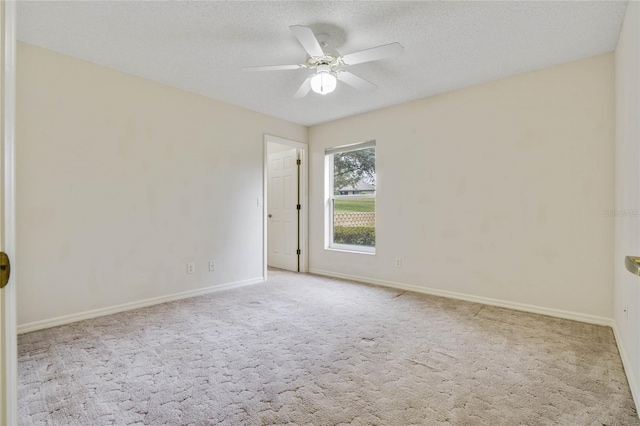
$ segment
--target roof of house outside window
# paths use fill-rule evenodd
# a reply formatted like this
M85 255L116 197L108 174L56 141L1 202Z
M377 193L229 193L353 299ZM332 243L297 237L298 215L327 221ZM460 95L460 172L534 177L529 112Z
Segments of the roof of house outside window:
M345 191L375 191L375 186L361 180L354 186L340 188L340 190Z

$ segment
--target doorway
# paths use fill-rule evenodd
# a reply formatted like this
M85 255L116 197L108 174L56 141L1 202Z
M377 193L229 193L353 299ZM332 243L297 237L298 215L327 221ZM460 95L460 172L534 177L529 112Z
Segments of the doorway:
M306 272L307 268L307 181L307 144L289 140L265 134L264 161L264 226L265 232L264 241L264 275L266 280L268 267L272 267L297 272Z

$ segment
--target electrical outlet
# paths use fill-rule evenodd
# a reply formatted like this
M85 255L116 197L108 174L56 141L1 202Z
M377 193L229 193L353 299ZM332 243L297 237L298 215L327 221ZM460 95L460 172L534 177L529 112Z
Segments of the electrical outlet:
M195 263L193 262L189 262L191 263L187 263L187 274L194 274L195 268Z
M263 206L263 201L262 197L257 197L257 206L259 207Z
M400 268L402 267L402 258L396 258L395 261L395 267Z
M209 271L212 272L216 270L216 262L214 261L210 261L209 264Z

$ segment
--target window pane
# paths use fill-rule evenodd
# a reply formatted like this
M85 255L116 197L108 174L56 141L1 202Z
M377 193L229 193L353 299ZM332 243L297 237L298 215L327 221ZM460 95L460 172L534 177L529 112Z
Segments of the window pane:
M344 198L333 200L333 243L340 244L375 247L375 198Z
M335 195L353 195L355 191L360 194L375 194L375 147L340 153L333 154L334 168L334 179L333 186Z

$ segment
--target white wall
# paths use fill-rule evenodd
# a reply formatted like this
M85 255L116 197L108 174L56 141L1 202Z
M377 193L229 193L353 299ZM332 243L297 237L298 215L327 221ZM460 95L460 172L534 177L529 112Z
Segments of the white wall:
M20 324L221 284L262 277L262 207L257 206L257 197L262 196L264 133L301 141L307 140L307 128L19 42L17 92L18 267L21 273L17 304ZM196 262L196 274L186 275L186 262ZM211 259L217 260L217 271L209 274L206 263Z
M614 299L615 303L614 316L619 347L636 404L640 407L640 395L638 385L640 381L640 278L627 272L624 266L624 257L628 255L640 256L640 218L624 213L637 211L640 207L640 17L640 4L636 1L629 1L622 30L615 54L616 130L616 177L615 181L616 209L621 214L614 219L615 225L615 254L614 258L615 280Z
M614 61L609 53L313 127L309 131L311 150L310 269L324 273L341 274L498 300L569 312L569 316L603 323L612 317L613 222L603 211L613 208L614 76ZM370 140L377 140L377 252L375 256L329 251L324 248L323 164L325 148ZM403 257L402 268L394 268L394 258Z

